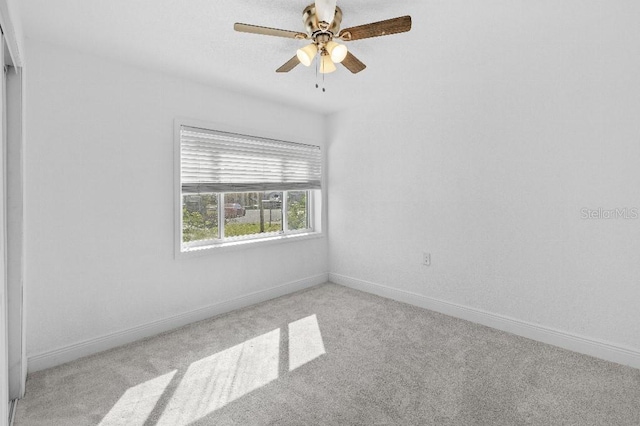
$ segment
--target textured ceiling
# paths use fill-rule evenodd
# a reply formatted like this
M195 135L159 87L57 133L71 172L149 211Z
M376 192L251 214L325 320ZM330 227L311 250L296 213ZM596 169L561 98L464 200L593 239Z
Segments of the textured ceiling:
M417 79L420 71L420 56L413 54L420 49L420 40L428 36L424 31L426 8L425 1L337 0L343 12L343 28L410 14L414 18L411 32L392 36L351 42L347 47L369 67L359 74L353 75L343 67L325 77L325 94L315 88L316 78L315 69L299 66L287 74L276 74L275 70L294 55L297 48L304 45L302 41L234 32L233 23L240 22L303 32L302 11L312 0L254 0L227 2L212 0L21 0L20 11L25 37L48 41L82 51L186 77L191 79L269 98L325 113L333 112L362 103L377 102L396 91L398 84Z

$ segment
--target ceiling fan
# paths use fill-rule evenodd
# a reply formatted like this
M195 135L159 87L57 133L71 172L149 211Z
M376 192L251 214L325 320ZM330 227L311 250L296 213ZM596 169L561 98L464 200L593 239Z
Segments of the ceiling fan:
M240 23L235 23L234 27L235 31L312 41L306 46L297 50L296 55L275 71L278 72L289 72L300 63L309 67L318 54L320 59L319 73L330 73L336 70L335 63L340 63L353 73L357 73L365 69L366 65L349 52L346 46L335 41L336 39L347 42L368 38L395 34L409 31L411 27L411 16L405 16L348 28L341 30L342 12L340 8L336 6L336 0L316 0L314 4L310 4L303 11L302 17L306 32L299 32L272 28Z

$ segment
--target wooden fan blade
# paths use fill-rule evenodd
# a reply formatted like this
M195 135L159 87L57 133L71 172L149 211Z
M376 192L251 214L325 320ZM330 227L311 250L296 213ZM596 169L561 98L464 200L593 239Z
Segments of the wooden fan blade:
M235 23L234 26L235 31L243 32L248 33L281 37L289 38L306 39L307 35L299 32L265 27L247 24L239 23Z
M348 70L355 74L365 69L367 66L352 54L349 51L342 63Z
M296 57L298 56L295 56L292 58L275 71L281 73L289 72L290 71L294 68L300 63L298 58Z
M340 32L339 37L345 41L349 41L395 34L410 31L412 22L409 15L405 16L358 26L344 29Z

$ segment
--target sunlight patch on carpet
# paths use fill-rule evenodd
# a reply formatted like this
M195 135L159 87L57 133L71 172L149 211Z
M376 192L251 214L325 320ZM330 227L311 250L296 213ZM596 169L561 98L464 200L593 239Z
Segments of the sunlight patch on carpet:
M316 315L314 314L289 324L289 372L317 358L325 353L325 348Z
M278 378L279 358L280 329L276 329L223 351L197 361L190 365L162 416L157 424L170 426L185 425L202 418L232 401Z
M280 362L286 372L287 354L289 363L287 371L293 371L326 353L322 336L316 314L288 323L288 335L284 327L276 329L194 362L189 365L181 379L179 375L174 380L180 384L174 384L167 390L178 369L166 374L129 388L104 418L99 426L144 425L154 410L162 413L157 423L158 426L185 426L203 418L233 401L279 378ZM288 354L287 345L280 348L281 338L288 338Z
M128 389L99 424L99 426L142 426L145 422L177 371L177 369L166 374L157 377L137 385Z

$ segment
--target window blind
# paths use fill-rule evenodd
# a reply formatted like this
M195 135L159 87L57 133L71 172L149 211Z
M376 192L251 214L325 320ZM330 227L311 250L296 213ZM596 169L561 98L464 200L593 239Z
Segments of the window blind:
M321 152L319 146L309 145L196 128L192 127L182 126L180 132L181 164L181 182L183 194L192 193L223 192L235 192L321 189Z

